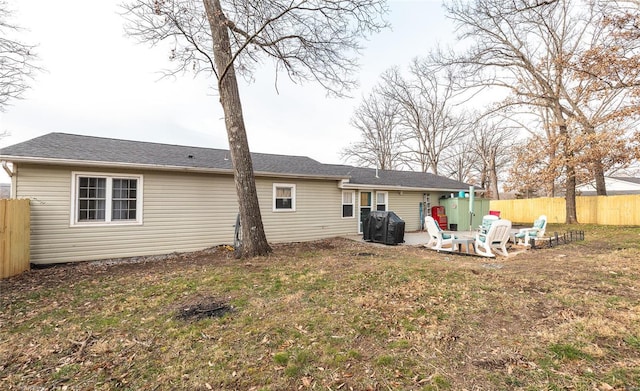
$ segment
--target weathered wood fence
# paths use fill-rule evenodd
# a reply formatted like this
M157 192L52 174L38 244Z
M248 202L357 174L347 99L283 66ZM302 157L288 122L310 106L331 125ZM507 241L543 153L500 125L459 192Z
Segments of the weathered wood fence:
M578 222L586 224L640 226L640 195L621 195L617 196L599 196L577 197L576 201ZM565 223L565 198L535 198L533 199L505 200L491 200L489 209L500 211L501 217L519 223L531 223L541 215L546 215L549 223Z
M0 279L16 275L28 270L30 266L30 207L29 200L24 199L16 200L0 199Z

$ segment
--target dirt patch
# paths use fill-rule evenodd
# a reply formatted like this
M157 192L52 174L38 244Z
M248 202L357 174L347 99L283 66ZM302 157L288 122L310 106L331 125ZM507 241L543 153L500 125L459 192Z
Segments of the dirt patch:
M175 317L178 319L187 321L221 317L229 313L234 311L233 306L226 302L216 298L208 297L203 298L197 297L180 305L178 310L175 311Z

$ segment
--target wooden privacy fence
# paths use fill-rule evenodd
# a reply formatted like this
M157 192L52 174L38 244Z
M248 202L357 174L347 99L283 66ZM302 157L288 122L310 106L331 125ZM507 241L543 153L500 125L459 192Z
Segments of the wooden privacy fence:
M16 275L28 270L30 266L30 254L29 250L30 242L30 209L29 200L25 199L15 200L0 199L0 279Z
M623 225L640 226L640 195L621 195L619 196L602 196L576 197L577 217L579 223L607 225ZM504 200L491 200L489 209L500 211L501 217L519 223L531 223L542 214L546 215L549 223L564 223L566 215L565 198L536 198L532 199Z

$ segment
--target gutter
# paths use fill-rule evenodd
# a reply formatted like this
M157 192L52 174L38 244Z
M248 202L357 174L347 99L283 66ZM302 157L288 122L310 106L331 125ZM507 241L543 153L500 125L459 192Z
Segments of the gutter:
M468 191L468 187L466 188L437 188L415 187L392 185L359 184L352 184L347 181L343 181L337 186L341 189L350 190L370 190L413 191L418 191L425 192L423 191L444 192L456 192L464 190ZM479 189L475 191L480 192Z
M3 167L5 167L5 172L8 168L4 166L8 161L12 162L38 164L48 164L64 166L78 166L101 167L107 167L125 169L133 169L152 170L182 172L207 173L216 174L233 175L234 169L207 168L201 167L177 166L151 164L131 163L100 161L92 161L34 157L12 156L2 156ZM254 171L255 177L304 178L322 180L343 180L347 177L343 175L322 175L283 173L264 171ZM14 173L11 172L10 176Z

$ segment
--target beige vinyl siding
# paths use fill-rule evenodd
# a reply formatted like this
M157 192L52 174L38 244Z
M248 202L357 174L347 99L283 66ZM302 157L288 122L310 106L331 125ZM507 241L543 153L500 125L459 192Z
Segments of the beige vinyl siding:
M32 212L31 259L32 263L54 263L160 254L197 250L220 244L232 242L237 206L232 178L224 176L188 175L180 173L125 171L120 170L75 168L20 165L18 169L17 198L30 198ZM143 175L143 225L116 224L92 226L70 226L72 171Z
M392 211L405 221L405 231L416 231L420 229L420 204L423 200L423 192L398 191L388 191L388 210Z
M281 178L258 178L257 187L263 221L268 242L285 242L304 241L357 233L357 218L342 218L342 190L338 188L338 181L298 180L288 180ZM273 211L272 203L273 191L273 183L296 185L296 211Z
M16 191L17 198L31 198L31 262L43 264L161 254L199 250L216 245L232 243L235 219L238 211L235 187L231 176L158 171L114 170L107 168L59 167L17 164ZM356 219L341 219L341 193L336 181L306 180L287 181L280 178L258 178L257 183L260 204L267 238L270 242L303 241L357 232ZM142 225L130 225L70 226L71 190L72 175L74 171L116 174L143 175ZM273 182L296 184L296 212L272 212Z

